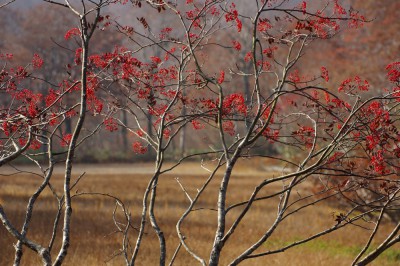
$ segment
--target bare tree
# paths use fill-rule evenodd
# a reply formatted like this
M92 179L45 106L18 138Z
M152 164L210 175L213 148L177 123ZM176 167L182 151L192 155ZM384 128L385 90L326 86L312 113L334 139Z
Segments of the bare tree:
M43 66L43 60L40 56L35 54L31 63L25 67L18 67L16 71L12 69L8 70L6 62L2 70L1 89L5 97L9 97L8 106L2 110L1 120L2 126L2 145L0 166L9 163L19 157L24 156L38 166L42 174L43 181L30 198L27 205L26 214L22 227L19 232L7 217L4 209L0 206L0 217L7 230L17 241L14 265L20 265L23 254L23 246L30 248L41 257L45 265L61 265L66 257L70 243L70 228L72 211L71 190L76 185L71 183L72 167L76 149L84 139L81 134L87 111L88 71L88 55L89 43L100 17L100 10L111 2L102 0L97 3L82 3L80 9L76 6L71 5L68 1L61 3L50 1L44 1L56 5L62 6L75 14L79 22L79 27L68 33L74 36L81 43L75 56L81 60L78 65L81 71L78 78L70 83L67 79L56 92L52 90L46 98L46 106L41 105L42 94L21 88L24 82L40 82L41 78L33 74ZM59 209L55 219L52 237L48 245L40 244L33 241L27 236L36 201L46 187L51 189L55 198L58 202ZM60 196L52 187L50 181L52 177L55 163L57 162L55 148L59 145L61 138L61 145L67 148L60 153L65 155L64 191ZM79 107L78 115L72 134L60 135L56 132L66 120L69 112L73 112ZM57 256L52 261L51 254L57 234L57 229L62 213L64 217L63 225L62 244ZM72 105L66 106L63 100L64 96L74 90L80 92L80 95ZM40 162L37 157L44 154L47 158L47 165ZM43 145L47 148L43 152L33 152ZM2 59L9 60L11 55L2 55ZM28 73L32 68L34 73Z

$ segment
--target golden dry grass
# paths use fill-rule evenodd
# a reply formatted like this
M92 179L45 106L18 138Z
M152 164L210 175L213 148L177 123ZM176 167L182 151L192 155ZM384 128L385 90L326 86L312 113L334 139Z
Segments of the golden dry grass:
M72 242L65 265L123 265L123 259L119 257L109 260L114 252L120 248L120 235L111 234L114 230L112 218L114 202L107 198L96 196L82 196L73 199ZM368 232L353 226L300 247L294 248L283 253L246 261L242 265L349 265L368 236ZM112 194L122 199L130 209L136 223L141 211L141 202L144 190L150 177L152 165L144 164L131 166L115 165L110 167L80 166L76 168L75 177L87 167L88 173L79 184L77 189L82 192L99 192ZM162 177L159 185L156 213L167 240L168 261L179 243L175 229L176 221L188 205L188 201L175 180L177 176L192 195L202 184L206 177L199 163L188 163L171 173ZM277 199L257 203L225 247L220 264L225 265L248 247L262 235L275 218ZM323 204L303 211L282 224L271 239L260 250L267 250L300 239L334 224L331 213L333 209L327 205ZM0 200L10 219L20 227L24 215L24 211L28 197L40 182L39 178L30 174L0 176ZM188 243L196 252L207 260L210 251L216 224L216 212L211 210L200 210L192 213L183 225L183 231L188 238ZM48 243L57 204L52 197L50 191L46 190L40 198L36 206L29 237L42 243ZM258 181L273 173L264 171L262 167L248 166L242 165L234 176L229 191L228 203L238 202L247 199ZM137 265L158 265L158 241L152 229L148 226ZM13 240L2 226L0 232L0 265L11 265L14 257ZM219 177L210 184L209 189L200 200L198 207L215 208L218 188ZM398 265L400 260L400 252L393 249L372 265ZM175 265L198 265L190 256L182 249L177 258ZM26 249L22 265L40 265L40 261L34 253ZM62 187L62 174L57 170L52 183L59 191ZM228 218L230 223L238 213L238 210L231 212ZM383 226L382 232L388 232L392 226L389 222ZM298 193L307 193L308 186L304 185ZM266 190L270 192L279 189L276 185ZM136 235L132 234L134 241Z

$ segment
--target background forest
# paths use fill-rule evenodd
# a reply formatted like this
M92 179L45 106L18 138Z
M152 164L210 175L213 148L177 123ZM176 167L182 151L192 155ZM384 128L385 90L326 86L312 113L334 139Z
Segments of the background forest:
M387 86L386 75L382 70L391 62L397 60L400 50L400 39L395 37L400 30L400 23L396 20L400 15L400 2L396 0L387 0L378 3L372 0L351 0L349 5L365 15L372 23L367 23L360 29L347 29L333 37L329 42L313 42L312 52L307 52L300 62L302 66L299 74L319 71L320 64L329 69L330 79L327 87L336 92L342 81L349 77L358 76L368 81L375 92L383 89ZM63 12L62 8L47 8L46 4L36 0L16 1L6 9L0 10L0 22L2 26L2 37L0 41L0 52L5 53L19 51L13 55L13 64L18 65L23 64L36 53L44 57L43 79L56 81L71 75L70 71L64 62L73 62L73 57L70 50L75 50L74 45L64 39L64 33L76 25L73 13ZM86 144L88 148L82 151L77 155L80 162L124 162L142 160L151 160L152 156L150 148L149 153L137 155L131 152L132 135L123 127L111 132L104 130L92 137ZM216 136L208 131L198 131L196 135L188 134L183 130L180 134L180 138L176 138L172 143L174 152L167 155L172 159L188 152L204 150ZM116 46L129 46L129 41L119 32L106 28L95 35L92 50L99 51L110 51ZM128 25L140 17L143 10L137 10L138 14L132 14L132 10L122 7L110 9L111 14ZM233 53L222 56L221 51L210 49L208 59L212 65L212 60L234 60L233 55L236 51L226 50L222 53ZM232 84L248 93L252 85L248 78L233 76ZM168 20L168 16L152 16L146 20L155 32ZM293 152L289 150L279 150L273 145L264 145L259 151L268 154L284 152ZM240 34L240 41L244 51L250 48L252 38L244 34ZM51 86L45 87L41 84L29 84L36 92L46 93ZM67 133L71 133L71 121L67 122L61 130ZM123 111L119 118L128 125L132 123ZM241 12L246 9L245 1L238 1L237 6ZM217 36L229 43L232 36L226 35ZM251 63L241 62L250 68ZM317 5L316 1L312 2L308 6ZM215 74L220 70L215 69Z

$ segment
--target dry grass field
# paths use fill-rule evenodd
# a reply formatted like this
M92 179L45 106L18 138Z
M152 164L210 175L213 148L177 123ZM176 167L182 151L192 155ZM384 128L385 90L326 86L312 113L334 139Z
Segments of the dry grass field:
M112 217L115 202L108 198L97 196L81 196L73 199L72 243L65 265L124 265L121 257L112 258L113 254L119 250L121 241L120 235L112 234L114 227ZM353 226L280 254L246 261L242 265L349 265L368 236L368 232ZM76 189L81 192L98 192L112 194L122 199L131 210L134 220L138 222L138 216L141 211L141 200L144 189L148 182L152 168L150 164L87 166L79 166L75 168L74 177L78 176L83 171L88 171ZM176 235L175 226L177 220L189 204L174 178L178 177L191 194L205 181L206 174L197 162L186 164L161 178L159 186L156 213L167 240L168 259L170 259L179 242ZM331 213L335 210L330 206L322 204L301 212L293 219L288 219L261 249L265 250L300 239L329 226L335 223ZM225 265L254 242L271 223L276 215L276 199L255 205L240 228L230 240L222 255L221 265ZM40 182L39 177L25 173L11 176L0 176L0 200L10 219L20 226L28 197ZM216 212L211 210L199 210L191 214L184 225L183 230L191 247L199 254L208 259L216 223ZM49 243L54 214L57 206L48 189L40 198L35 208L32 226L29 235L31 239L44 243ZM275 174L260 167L241 166L232 181L229 193L229 204L247 199L257 181ZM158 241L152 229L148 226L137 265L158 265ZM11 265L14 257L13 241L4 228L0 226L0 265ZM210 188L201 199L198 207L214 208L217 197L218 178L210 184ZM395 247L385 253L372 265L400 265L400 251ZM185 251L181 250L177 257L175 265L197 265L196 261L189 257ZM23 265L41 265L34 253L26 249L26 253L23 259ZM62 187L62 173L57 171L52 183L60 191ZM382 232L390 230L392 224L388 223L383 226ZM298 193L307 193L307 183ZM229 214L231 219L237 215L238 211L233 211ZM270 187L270 192L279 187ZM2 170L2 175L8 171Z

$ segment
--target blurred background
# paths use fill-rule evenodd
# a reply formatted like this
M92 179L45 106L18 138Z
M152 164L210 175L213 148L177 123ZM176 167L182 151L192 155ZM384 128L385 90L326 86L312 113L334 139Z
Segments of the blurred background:
M375 1L371 0L350 0L351 7L359 11L372 21L360 29L347 29L327 42L314 42L313 46L301 60L299 69L300 75L318 72L321 66L325 66L329 71L330 80L328 84L329 89L336 91L342 81L349 77L359 76L363 79L367 79L371 85L371 93L386 89L386 84L385 66L399 58L400 52L400 40L398 36L400 29L400 24L397 20L400 16L400 1L396 0ZM72 13L64 11L62 7L50 7L41 1L26 0L15 2L6 8L0 10L1 35L0 42L0 53L13 53L12 65L26 65L35 53L39 54L44 60L44 67L40 74L42 78L56 84L71 74L67 67L65 62L73 62L73 52L79 44L72 42L68 42L64 39L64 35L70 28L77 27L77 19ZM86 144L88 149L82 149L78 156L81 162L127 162L141 160L149 160L152 156L151 152L144 155L137 155L133 153L131 147L132 137L127 130L119 127L117 131L109 132L104 130L94 136ZM169 155L172 159L183 154L208 148L215 136L211 135L205 130L200 130L193 134L187 134L184 129L179 137L172 143L174 152ZM130 43L126 43L126 38L111 27L97 32L92 43L91 51L100 52L112 51L115 46L125 46L129 49ZM136 21L140 14L129 13L122 6L112 11L108 11L111 17L128 25L130 21ZM231 81L235 86L232 90L245 92L249 90L251 83L246 77L237 77ZM158 16L149 14L150 19L146 19L153 29L164 26L168 19L168 15ZM34 83L27 85L33 90L46 94L52 84ZM262 153L271 154L284 152L267 143L260 148ZM221 56L220 51L216 50L209 50L209 60L218 60ZM239 37L243 47L250 46L250 39L246 39L246 30ZM74 121L66 121L62 131L66 133L70 132ZM236 1L239 11L245 13L247 7L244 1ZM130 124L122 111L117 118ZM231 36L221 36L217 37L231 40ZM315 5L317 1L309 1L308 5ZM92 119L90 123L98 123L100 120ZM137 12L147 12L143 8ZM0 104L4 104L4 100L0 98ZM246 63L240 62L244 68Z

